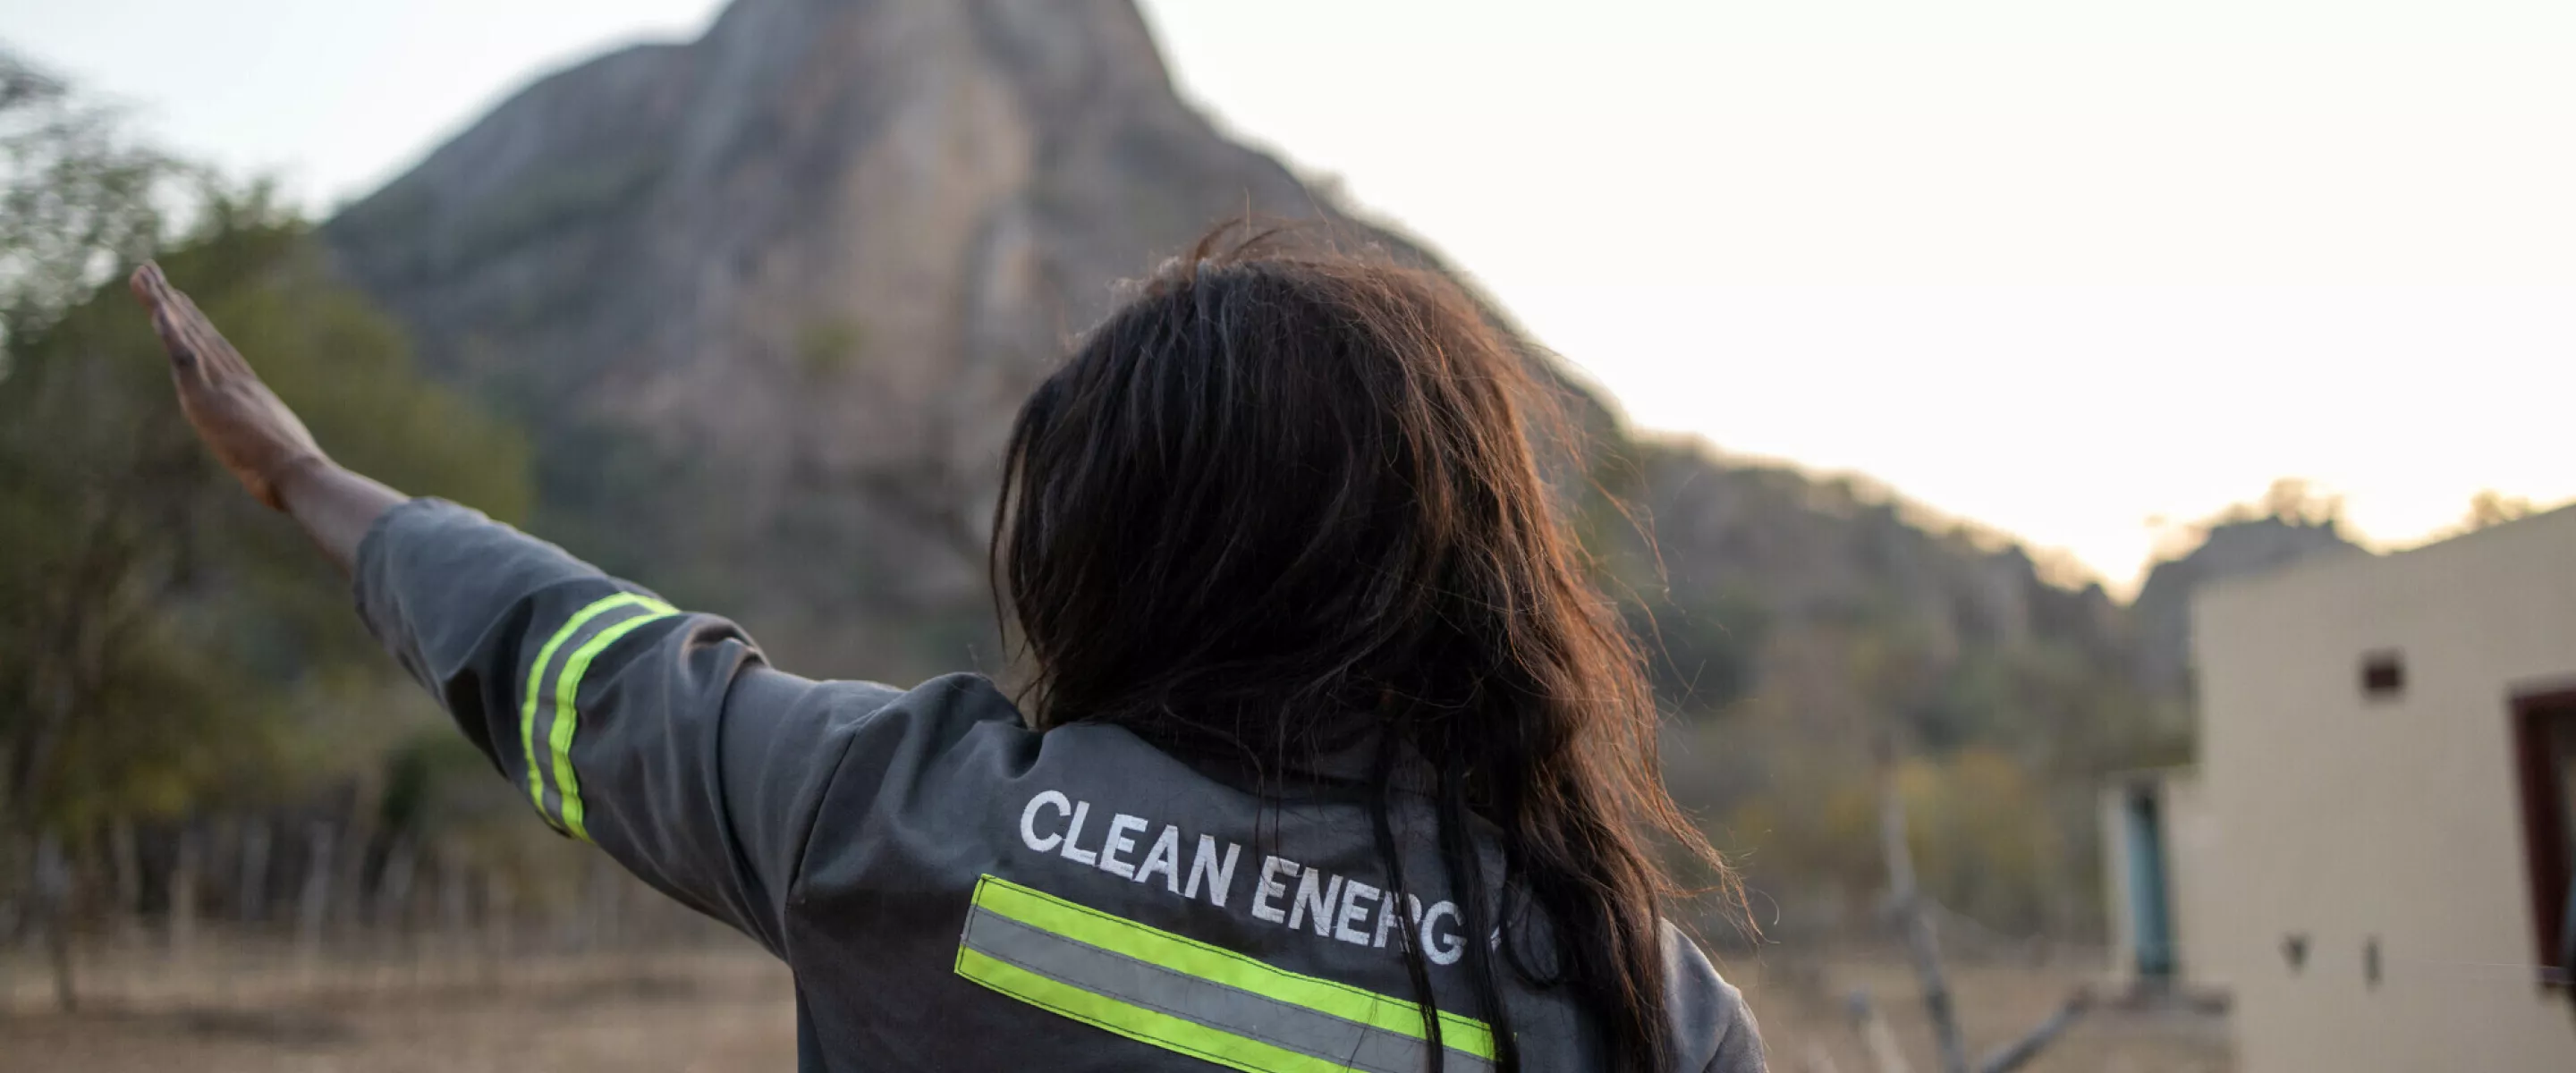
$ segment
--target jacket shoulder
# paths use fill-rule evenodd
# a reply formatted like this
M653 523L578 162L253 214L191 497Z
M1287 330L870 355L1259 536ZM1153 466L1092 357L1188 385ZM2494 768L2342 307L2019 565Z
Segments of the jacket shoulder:
M1663 926L1669 1015L1672 1020L1676 1068L1691 1073L1761 1073L1765 1067L1764 1049L1756 1022L1739 989L1725 980L1699 947L1668 922Z

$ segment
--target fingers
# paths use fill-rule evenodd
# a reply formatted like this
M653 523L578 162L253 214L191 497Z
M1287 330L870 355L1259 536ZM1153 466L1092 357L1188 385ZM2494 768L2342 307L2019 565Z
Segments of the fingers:
M175 323L168 306L154 308L152 315L153 326L171 362L174 375L200 381L207 379L208 371L202 350L189 339L183 327Z
M202 375L201 356L197 347L191 345L174 319L171 298L173 292L157 263L146 261L129 276L129 289L149 312L154 329L172 362L175 372L192 375Z
M185 293L171 286L156 263L146 262L129 277L129 287L152 313L154 327L172 361L176 373L206 378L229 374L252 376L251 370Z
M129 276L129 287L133 294L149 308L157 310L161 304L161 297L168 289L167 282L156 262L146 261Z

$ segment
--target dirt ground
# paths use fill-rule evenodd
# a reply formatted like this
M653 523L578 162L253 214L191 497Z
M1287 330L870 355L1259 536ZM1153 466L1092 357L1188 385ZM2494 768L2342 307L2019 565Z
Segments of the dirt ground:
M67 1015L41 1009L43 992L19 973L0 1018L0 1073L71 1070L89 1073L359 1073L552 1073L793 1069L795 1059L793 993L786 970L755 950L709 954L567 958L518 967L477 961L453 966L312 970L284 967L189 972L180 980L136 974L94 973L80 1012Z
M1722 960L1721 971L1742 989L1761 1024L1774 1073L1874 1073L1875 1068L1848 1011L1848 995L1864 990L1884 1017L1915 1073L1938 1072L1933 1038L1912 972L1894 955L1802 958L1772 954L1757 958L1740 955ZM2232 1073L2234 1063L2225 1017L2168 1005L2151 1009L2131 1009L2099 1004L2021 1070L2025 1073ZM2079 987L2100 982L2100 973L2086 961L2062 966L1950 965L1948 974L1971 1061L2020 1036L2056 1010Z
M792 991L786 972L754 950L681 955L566 958L537 963L383 967L215 966L182 973L137 966L93 973L84 1011L68 1015L45 1011L40 979L15 971L0 994L0 1072L75 1070L98 1073L233 1073L237 1071L547 1073L789 1069L794 1060ZM1855 988L1871 992L1917 1071L1936 1071L1928 1030L1904 967L1891 958L1800 959L1776 955L1726 958L1724 972L1747 991L1780 1073L1875 1073L1844 1002ZM2202 1014L2105 1012L2089 1016L2026 1069L2046 1073L2228 1073L2232 1068L2223 1019ZM1973 1053L1981 1053L2035 1023L2089 975L2079 968L1955 966L1952 971Z

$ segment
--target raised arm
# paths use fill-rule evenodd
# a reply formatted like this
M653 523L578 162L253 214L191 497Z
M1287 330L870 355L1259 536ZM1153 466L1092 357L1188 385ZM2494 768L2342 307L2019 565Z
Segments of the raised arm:
M898 694L866 683L815 683L767 668L752 640L723 618L681 612L642 587L610 577L560 549L455 504L407 497L331 462L299 421L185 295L147 264L130 280L165 343L184 413L213 454L254 496L286 512L352 577L361 616L390 653L447 708L461 729L555 830L596 844L659 889L782 950L784 901L800 866L808 827L849 738L862 724L899 735L901 722L867 718Z
M259 500L292 516L343 572L354 571L360 545L376 520L407 497L380 483L336 465L319 447L300 420L258 378L241 354L220 334L185 294L171 287L156 264L146 263L129 278L130 287L151 313L156 330L166 348L182 411L216 459Z

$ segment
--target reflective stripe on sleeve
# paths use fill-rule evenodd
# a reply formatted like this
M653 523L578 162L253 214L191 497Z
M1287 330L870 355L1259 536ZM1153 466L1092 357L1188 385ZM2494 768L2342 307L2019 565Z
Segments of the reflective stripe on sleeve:
M649 597L620 592L591 603L570 617L548 640L528 669L526 692L522 710L521 727L529 791L536 810L559 828L579 835L581 830L557 819L547 807L544 773L550 765L555 770L558 796L567 803L575 800L571 782L569 757L570 721L565 715L571 708L568 691L555 690L559 702L547 710L556 717L548 737L554 764L541 764L537 748L539 705L555 654L597 618L622 608L637 608L647 613L644 618L663 617L677 612L670 606ZM571 671L576 663L584 668L595 651L587 646L576 649L564 670ZM578 671L571 675L577 687ZM567 804L567 812L578 807Z
M647 624L676 616L678 612L664 608L610 625L574 652L557 678L556 696L557 710L549 735L556 781L560 798L560 817L567 833L589 842L578 781L570 758L578 717L576 699L581 680L592 660L601 652L632 631Z
M1293 1073L1347 1069L1399 1073L1421 1068L1426 1040L1420 1009L1414 1002L1280 969L1253 958L1106 913L988 875L977 886L954 971L992 990L1124 1036L1249 1073ZM1492 1032L1484 1022L1442 1012L1441 1023L1449 1068L1470 1073L1491 1073L1493 1052Z

